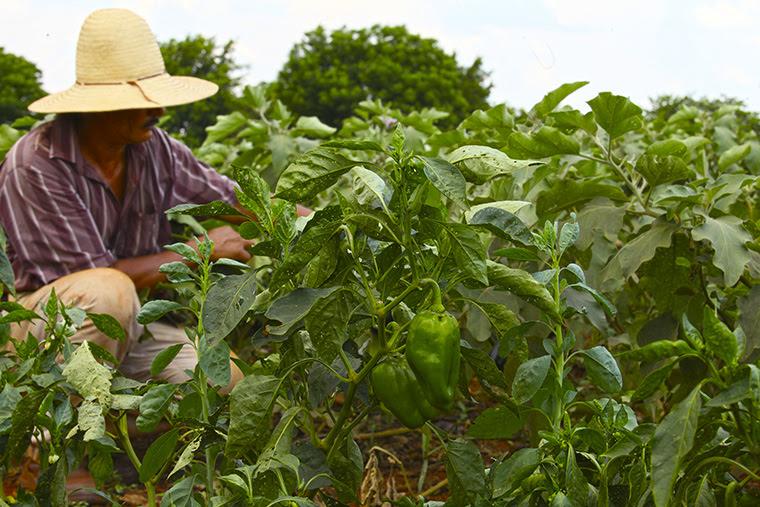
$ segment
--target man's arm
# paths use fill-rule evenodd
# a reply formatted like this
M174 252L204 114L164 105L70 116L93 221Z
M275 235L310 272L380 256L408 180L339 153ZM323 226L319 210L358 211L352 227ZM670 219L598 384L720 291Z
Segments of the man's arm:
M185 260L179 255L170 251L165 251L158 253L135 257L120 259L115 262L112 267L127 274L135 284L136 288L150 288L165 280L165 275L159 271L161 264ZM252 257L246 249L254 243L241 237L236 231L229 226L223 226L209 231L209 238L214 242L214 248L211 259L229 258L244 262L248 261ZM196 249L197 244L194 239L186 243Z

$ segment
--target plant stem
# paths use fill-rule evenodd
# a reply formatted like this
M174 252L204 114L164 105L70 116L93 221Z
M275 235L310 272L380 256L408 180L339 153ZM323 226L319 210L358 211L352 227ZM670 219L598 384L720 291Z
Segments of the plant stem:
M148 507L156 507L156 498L155 485L150 481L145 484L146 488Z
M565 363L566 359L564 349L562 324L558 322L555 326L556 347L557 357L555 357L555 366L557 385L557 400L554 408L553 421L552 420L555 431L559 431L564 411L564 401L563 384ZM553 279L553 287L555 307L558 315L561 315L561 298L559 278L560 270L560 261L559 256L552 254L553 268L555 272Z

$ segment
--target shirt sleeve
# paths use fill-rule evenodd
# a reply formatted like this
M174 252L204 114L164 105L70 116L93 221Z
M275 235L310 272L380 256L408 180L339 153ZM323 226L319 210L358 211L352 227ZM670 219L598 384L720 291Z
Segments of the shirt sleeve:
M0 188L0 217L9 241L13 248L13 264L19 290L32 290L70 273L90 268L111 266L116 260L115 255L106 248L91 213L84 204L70 180L56 171L42 171L32 166L3 167L7 173Z
M238 203L235 194L235 186L232 180L220 174L212 168L198 160L187 146L166 134L172 155L173 189L170 199L170 207L185 203L204 204L216 200L220 200L233 205Z

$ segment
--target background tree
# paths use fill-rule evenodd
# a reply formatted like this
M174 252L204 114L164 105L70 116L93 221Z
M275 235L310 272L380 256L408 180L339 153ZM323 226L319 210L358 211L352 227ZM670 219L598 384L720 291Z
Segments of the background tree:
M211 97L186 105L174 107L169 110L170 118L162 126L171 133L179 137L190 146L199 146L206 136L205 127L215 124L217 115L228 114L239 107L239 101L235 91L241 82L238 73L243 67L235 63L233 58L234 42L230 40L223 45L218 45L214 38L207 38L200 35L193 35L181 40L172 39L160 44L167 72L171 74L194 76L211 81L219 85L219 92Z
M29 104L45 94L40 84L41 72L36 65L22 57L5 51L4 48L0 47L0 123L9 123L20 117L30 114L27 108Z
M483 71L479 57L470 67L459 67L454 54L445 53L435 40L409 33L404 26L389 27L376 25L368 29L353 30L341 29L328 34L322 27L306 34L304 40L295 45L275 84L275 95L299 115L313 115L334 126L351 115L354 108L359 102L368 98L379 99L406 112L416 109L431 107L452 113L445 123L453 126L475 109L486 107L491 85L486 83L487 73Z

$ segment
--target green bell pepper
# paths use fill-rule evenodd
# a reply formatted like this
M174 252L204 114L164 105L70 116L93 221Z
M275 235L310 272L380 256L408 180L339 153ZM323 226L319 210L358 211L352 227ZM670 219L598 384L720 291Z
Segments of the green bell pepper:
M409 328L406 346L406 357L428 401L436 408L447 411L452 408L458 382L460 363L460 334L458 322L453 316L445 312L442 306L434 305L432 309L419 312L413 319Z
M405 358L401 356L396 356L385 360L373 369L371 375L371 382L375 395L391 413L399 419L401 423L410 428L419 428L429 419L438 414L426 399L419 384Z

